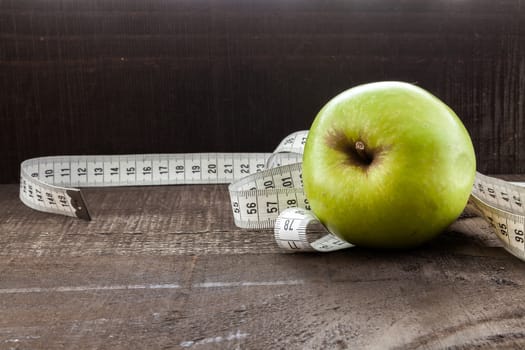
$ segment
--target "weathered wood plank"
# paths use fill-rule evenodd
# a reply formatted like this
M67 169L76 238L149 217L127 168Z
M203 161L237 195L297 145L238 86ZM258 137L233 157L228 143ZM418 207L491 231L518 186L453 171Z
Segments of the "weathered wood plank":
M0 349L39 349L62 348L123 349L135 348L248 349L361 349L512 348L525 347L525 337L522 324L525 311L521 304L525 285L525 264L505 252L482 219L467 217L457 221L447 232L423 247L409 251L389 252L357 248L330 254L282 254L275 246L271 232L242 230L234 227L229 210L227 188L223 185L97 189L85 190L95 220L88 222L34 212L18 202L16 185L1 185L0 191Z
M478 169L492 173L525 172L525 148L525 57L524 8L521 0L488 0L423 3L419 0L388 3L384 1L336 2L317 1L301 2L224 0L220 1L164 1L85 0L81 2L49 0L2 0L0 4L0 153L0 183L17 182L20 161L37 155L236 151L271 151L289 132L309 128L315 115L329 99L345 89L361 83L382 80L402 80L416 83L439 96L457 112L471 133L478 157Z
M1 298L0 343L8 345L14 342L33 348L81 347L100 348L153 347L177 348L190 342L209 348L234 348L235 344L243 348L300 348L322 349L345 345L349 348L441 348L447 345L466 345L485 344L487 349L494 346L493 338L507 345L525 345L521 325L524 310L520 305L523 288L523 264L503 257L489 258L456 257L449 254L386 254L359 250L326 256L304 255L229 255L147 259L139 257L130 262L129 258L102 257L96 260L84 257L69 258L64 261L50 258L16 259L2 263L7 281L0 282L4 291L6 284L26 288L48 284L46 288L76 286L78 290L65 292L55 291L3 293ZM44 275L32 281L16 276L27 275L31 268ZM149 289L108 289L124 285L152 285ZM180 284L180 288L154 288L154 285ZM243 335L238 339L215 341L218 336L227 339L233 334ZM204 287L212 282L222 284L218 287ZM99 290L88 290L89 286L100 286Z
M0 204L4 209L3 219L0 223L0 232L4 233L0 238L0 255L17 256L57 256L137 255L210 254L265 253L274 253L278 251L273 241L272 234L267 231L247 231L236 228L233 223L226 185L176 187L89 189L84 192L94 219L90 222L36 212L26 207L16 199L18 188L14 186L1 186L0 197L6 199Z
M65 256L140 255L276 253L281 252L274 243L272 230L246 230L234 227L226 185L137 187L133 188L85 189L85 195L93 217L91 222L38 212L24 206L18 199L18 187L13 185L0 186L0 207L3 213L0 223L0 256ZM483 246L501 246L488 225L481 218L469 218L455 224L452 228L455 232L447 234L446 238L455 242L453 249L484 250ZM473 247L471 240L488 243Z

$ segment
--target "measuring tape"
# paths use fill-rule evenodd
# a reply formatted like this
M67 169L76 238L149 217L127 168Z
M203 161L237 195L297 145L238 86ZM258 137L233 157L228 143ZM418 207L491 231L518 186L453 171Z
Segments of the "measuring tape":
M229 184L229 191L234 221L237 227L255 229L274 229L274 237L279 246L288 250L329 252L354 246L327 231L310 211L309 204L303 190L301 161L308 131L298 131L284 138L273 153L209 153L84 156L59 156L35 158L24 161L21 165L20 198L26 205L36 210L76 217L88 220L92 219L81 191L75 187L131 186L193 184ZM493 228L507 251L525 261L525 192L524 183L511 183L477 173L471 197L473 202ZM322 237L315 239L311 236L318 236L322 231Z

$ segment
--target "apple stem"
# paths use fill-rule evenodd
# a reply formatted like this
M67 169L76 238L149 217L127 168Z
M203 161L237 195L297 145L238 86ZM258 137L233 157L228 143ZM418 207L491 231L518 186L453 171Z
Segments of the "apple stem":
M366 149L365 143L361 141L357 141L356 143L355 141L355 148L356 152L361 159L368 163L369 163L372 161L371 157L367 154Z

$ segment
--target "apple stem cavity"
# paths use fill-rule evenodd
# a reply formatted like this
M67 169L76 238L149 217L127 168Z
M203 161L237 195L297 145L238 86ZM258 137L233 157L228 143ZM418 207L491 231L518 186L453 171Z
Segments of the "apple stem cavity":
M365 165L368 165L372 163L373 159L368 153L364 142L359 140L360 141L355 142L355 150L357 154L357 155L360 159Z
M347 138L345 134L339 131L332 130L325 139L326 144L331 148L343 153L347 156L347 164L356 166L366 171L373 162L377 150L369 149L364 141L360 139L354 140Z

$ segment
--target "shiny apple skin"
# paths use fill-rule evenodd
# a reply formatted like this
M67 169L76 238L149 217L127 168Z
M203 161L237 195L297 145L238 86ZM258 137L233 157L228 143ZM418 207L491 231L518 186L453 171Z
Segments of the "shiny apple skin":
M305 192L313 212L330 231L339 237L358 246L382 248L405 248L417 246L431 239L446 229L462 212L470 195L475 176L476 162L475 153L469 134L455 112L439 99L423 89L408 83L398 82L379 82L357 86L336 96L324 106L315 119L308 135L303 157L303 180ZM364 151L356 150L356 142L361 142L365 147Z

